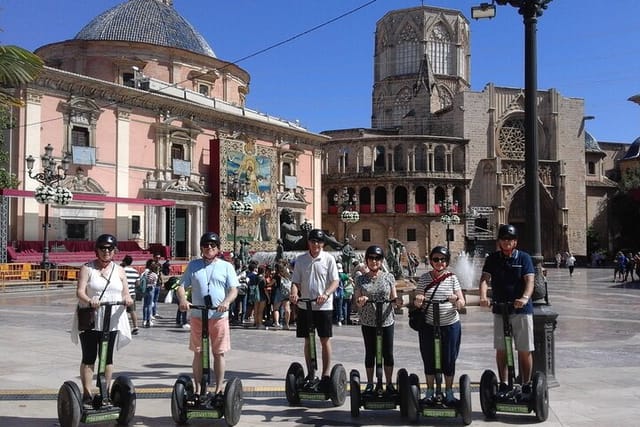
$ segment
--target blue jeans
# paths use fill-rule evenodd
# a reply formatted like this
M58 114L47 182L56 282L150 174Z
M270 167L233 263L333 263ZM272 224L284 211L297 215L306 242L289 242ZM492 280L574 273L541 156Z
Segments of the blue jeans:
M160 286L155 286L153 290L153 295L152 314L154 316L156 316L157 312L157 307L159 298L160 290Z
M143 301L143 322L146 322L151 320L153 305L154 290L149 290L144 294Z
M338 298L334 295L333 303L334 307L333 314L333 323L336 323L344 321L343 302L343 298Z

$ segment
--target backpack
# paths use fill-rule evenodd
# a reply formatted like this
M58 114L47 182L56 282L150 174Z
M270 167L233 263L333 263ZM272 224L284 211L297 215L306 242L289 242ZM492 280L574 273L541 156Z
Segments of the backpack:
M147 282L147 278L146 273L143 273L139 278L137 282L138 284L137 289L140 293L144 295L146 292Z
M285 300L289 298L292 284L291 280L287 278L282 277L281 279L280 288L280 292L282 296Z

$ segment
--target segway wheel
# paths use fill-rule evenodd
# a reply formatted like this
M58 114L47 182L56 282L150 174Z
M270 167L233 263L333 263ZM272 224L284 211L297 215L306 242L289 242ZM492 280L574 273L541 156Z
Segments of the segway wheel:
M352 417L359 417L360 413L361 398L360 379L359 372L356 370L352 370L350 373L350 408Z
M459 412L462 418L464 425L469 425L472 421L472 412L471 389L471 385L470 378L467 374L460 376L459 383L460 396L459 405Z
M416 374L410 374L408 380L409 386L409 390L407 402L407 417L409 422L416 423L418 422L419 415L420 401L420 392L419 379Z
M227 426L235 426L239 421L243 404L243 390L242 383L238 378L234 378L226 384L224 395L224 415Z
M548 417L548 406L549 402L548 387L545 374L541 372L536 372L533 377L532 392L532 396L534 400L534 404L533 408L536 415L536 419L540 422L546 421Z
M302 386L304 379L304 370L300 363L294 361L290 366L287 372L285 380L285 394L288 401L290 405L296 405L300 403L299 391Z
M487 418L491 419L495 418L497 409L496 408L496 400L498 388L498 381L494 372L490 370L485 370L481 376L480 389L480 400L482 412Z
M187 400L193 396L194 391L193 384L190 377L185 375L180 375L174 384L171 403L171 413L173 421L177 424L182 425L187 424Z
M58 394L57 401L58 419L61 427L77 427L80 423L82 415L82 395L77 383L70 381L66 381L60 388Z
M128 377L124 376L118 376L114 381L111 387L110 398L113 405L120 408L120 414L117 421L119 425L128 425L134 417L136 408L136 394L134 385Z
M330 374L331 386L331 390L330 397L332 402L334 406L338 407L343 405L346 399L346 388L347 380L346 371L342 364L337 364L333 366Z
M407 417L407 406L409 395L409 383L408 379L409 377L408 372L405 368L401 368L397 374L397 388L399 395L399 401L400 411L401 417Z

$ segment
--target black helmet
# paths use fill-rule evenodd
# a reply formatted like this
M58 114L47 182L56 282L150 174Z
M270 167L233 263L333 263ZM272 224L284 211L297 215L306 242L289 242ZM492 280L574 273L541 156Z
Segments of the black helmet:
M210 243L214 243L219 249L220 245L220 239L219 235L213 232L206 232L201 236L200 241L200 247L203 247L205 244Z
M111 247L116 248L117 246L117 240L113 235L107 234L102 234L96 239L95 246L96 249L102 247L110 246Z
M365 252L365 258L372 258L379 257L384 258L384 251L381 247L376 245L372 245L367 248Z
M308 240L311 241L316 241L325 242L325 234L323 230L319 229L313 229L309 232L308 236Z
M438 254L444 256L448 264L450 260L450 254L449 250L445 247L441 246L435 246L430 252L429 256L430 260L434 255Z
M498 235L498 239L517 239L518 236L516 228L513 225L509 224L504 224L499 227Z

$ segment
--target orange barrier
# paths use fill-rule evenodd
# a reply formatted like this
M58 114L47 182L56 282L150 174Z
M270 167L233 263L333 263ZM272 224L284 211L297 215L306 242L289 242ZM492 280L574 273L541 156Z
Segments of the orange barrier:
M50 285L70 284L77 280L79 267L67 266L59 266L53 267L47 270L40 268L40 265L25 263L8 263L6 264L0 264L0 290L4 291L9 287L13 288L35 286L47 287Z

